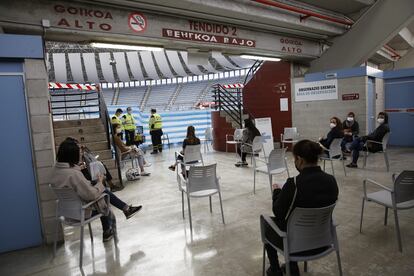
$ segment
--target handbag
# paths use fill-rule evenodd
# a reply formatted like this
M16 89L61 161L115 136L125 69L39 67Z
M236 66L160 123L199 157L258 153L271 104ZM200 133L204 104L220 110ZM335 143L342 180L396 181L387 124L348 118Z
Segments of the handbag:
M140 170L137 168L131 168L127 170L125 174L126 174L126 177L128 181L130 181L139 180L140 178Z

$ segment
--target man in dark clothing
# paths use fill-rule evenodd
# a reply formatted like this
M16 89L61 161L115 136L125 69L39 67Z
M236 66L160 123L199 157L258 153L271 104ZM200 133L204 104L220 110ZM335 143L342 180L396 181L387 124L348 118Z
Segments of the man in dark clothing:
M308 208L319 208L331 205L336 202L338 195L338 187L334 177L326 173L317 165L318 159L322 149L319 144L308 140L303 140L294 145L293 152L295 160L295 166L300 173L297 177L288 179L284 185L277 184L273 184L273 206L274 220L276 224L282 231L286 231L288 219L293 209L297 207ZM277 251L269 245L265 246L270 263L270 267L267 271L267 276L282 276L283 274L278 261ZM279 248L283 249L283 239L267 225L265 229L265 234L268 239ZM300 275L298 266L296 262L290 262L290 268L293 275ZM305 253L315 253L323 251L325 248L317 249Z
M377 117L377 121L379 125L373 132L366 136L359 137L352 142L350 149L352 152L352 162L346 166L352 168L357 168L357 162L359 157L359 153L361 150L366 150L370 152L377 152L383 150L381 144L373 143L369 143L365 149L364 146L367 140L375 141L381 143L383 138L390 130L388 123L388 114L384 112L380 112Z

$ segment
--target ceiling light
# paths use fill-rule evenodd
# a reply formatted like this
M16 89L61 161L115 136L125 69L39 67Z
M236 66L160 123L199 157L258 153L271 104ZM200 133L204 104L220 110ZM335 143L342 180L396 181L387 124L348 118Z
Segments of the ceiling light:
M163 49L162 47L150 46L127 45L123 44L100 43L99 43L90 43L90 46L96 48L116 49L127 50L149 51L162 51Z
M281 60L280 58L264 56L249 55L243 54L239 56L241 57L241 58L257 60L272 61L276 61L276 62Z

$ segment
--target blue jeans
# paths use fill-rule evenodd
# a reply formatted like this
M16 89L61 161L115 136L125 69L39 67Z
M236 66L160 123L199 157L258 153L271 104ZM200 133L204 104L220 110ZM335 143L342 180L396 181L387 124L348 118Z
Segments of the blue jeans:
M122 211L123 211L127 204L118 198L117 196L107 189L103 192L109 195L111 205L112 205Z
M350 149L352 152L352 163L356 165L359 157L359 153L362 149L363 151L364 141L359 137L357 138L355 138L350 147Z

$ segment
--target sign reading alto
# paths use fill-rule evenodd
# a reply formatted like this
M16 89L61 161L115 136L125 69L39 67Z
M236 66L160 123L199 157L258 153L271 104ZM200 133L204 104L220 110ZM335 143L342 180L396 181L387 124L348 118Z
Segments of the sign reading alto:
M318 81L313 82L309 82L299 83L295 84L295 102L315 101L328 100L333 100L338 99L338 87L337 78L332 80Z

